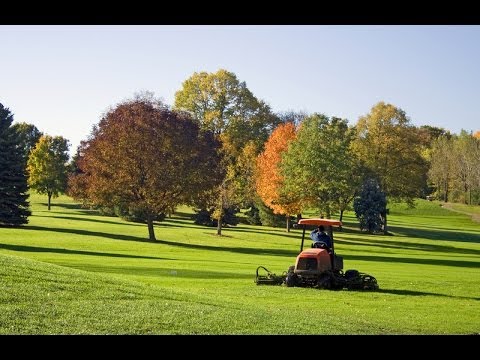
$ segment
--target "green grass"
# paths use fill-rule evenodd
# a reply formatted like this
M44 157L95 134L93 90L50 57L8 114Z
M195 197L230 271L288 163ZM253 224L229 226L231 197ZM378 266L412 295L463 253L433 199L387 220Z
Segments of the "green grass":
M301 230L294 230L288 234L282 229L244 225L225 229L222 237L215 236L215 229L193 225L188 208L180 208L176 214L155 226L158 242L148 242L146 225L125 222L118 218L99 216L95 212L81 209L66 196L54 200L51 212L46 209L46 197L33 194L31 198L33 214L28 225L18 228L0 228L0 334L455 334L480 333L480 223L473 222L469 216L444 209L434 202L419 201L416 209L408 209L403 205L390 205L389 225L393 236L368 235L360 232L353 214L346 213L344 231L335 233L335 251L344 257L345 269L355 269L375 276L380 286L379 292L334 291L276 286L255 286L254 279L256 266L262 265L279 275L293 264L299 249Z

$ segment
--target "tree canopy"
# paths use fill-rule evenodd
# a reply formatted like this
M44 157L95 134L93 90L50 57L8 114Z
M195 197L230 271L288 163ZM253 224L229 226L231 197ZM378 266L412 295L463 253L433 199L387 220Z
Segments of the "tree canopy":
M30 153L27 163L27 167L29 174L28 182L31 188L42 194L48 195L48 210L51 210L51 197L56 197L61 193L65 192L67 185L67 178L68 172L67 163L69 159L69 141L61 136L57 136L53 137L48 135L42 135L34 148Z
M182 87L175 95L175 108L190 112L199 123L202 130L211 130L221 142L222 167L225 171L225 177L220 185L216 190L215 199L212 204L215 208L215 216L217 220L221 219L225 208L238 201L247 184L252 184L254 180L248 177L252 175L251 171L241 172L245 164L239 164L239 158L246 158L253 148L258 153L271 132L280 121L271 111L269 106L264 102L257 99L247 87L246 83L239 81L235 74L223 69L221 69L214 73L203 72L195 73L182 83ZM217 234L221 235L221 221L218 221ZM247 199L240 199L244 204Z
M17 123L13 125L13 127L17 133L19 137L19 145L22 150L25 167L27 163L29 155L31 151L35 146L40 138L43 134L35 125L26 123L22 121L21 123Z
M79 193L85 193L91 203L106 206L120 206L131 211L145 214L150 240L156 240L152 220L161 213L170 214L177 205L188 202L192 197L217 185L224 174L219 167L219 157L217 151L219 144L210 131L200 131L199 125L185 112L172 111L156 99L145 97L137 97L136 99L124 101L107 113L94 128L89 139L84 144L78 165L80 169L84 190Z
M381 189L390 201L404 201L413 206L414 198L421 195L426 183L427 164L421 153L422 143L419 133L415 127L410 124L410 120L402 109L398 108L393 105L380 102L371 108L370 114L360 117L356 125L357 136L353 144L353 148L358 158L362 159L365 165L375 176L379 181ZM385 223L385 233L387 228Z
M288 149L288 145L295 139L296 133L295 125L291 122L286 123L278 126L272 133L265 145L264 151L257 157L256 188L257 192L263 202L272 209L275 214L287 215L287 222L290 218L288 215L298 214L301 210L298 193L283 193L283 185L284 179L280 172L279 168L282 158L282 154ZM287 224L287 232L291 228Z
M303 121L297 133L296 139L292 141L287 150L282 156L281 173L284 178L284 188L286 193L297 194L302 200L303 205L317 208L319 212L330 217L333 210L338 210L339 191L345 184L345 190L349 185L353 160L349 150L353 134L352 130L348 126L347 120L334 117L330 118L322 114L313 114Z

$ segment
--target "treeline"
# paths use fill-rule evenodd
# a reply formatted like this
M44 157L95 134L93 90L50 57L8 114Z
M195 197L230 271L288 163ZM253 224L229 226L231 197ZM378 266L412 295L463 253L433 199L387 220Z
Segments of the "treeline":
M474 135L466 132L456 135L437 127L412 125L405 112L391 104L380 102L351 126L347 120L319 113L309 114L298 112L274 113L266 103L258 98L231 72L220 70L214 73L194 73L175 94L174 106L170 107L148 93L140 94L117 105L104 115L86 140L82 141L73 159L68 161L68 142L65 138L45 135L29 124L11 124L13 118L8 109L4 108L0 120L1 209L6 207L7 182L24 177L15 188L18 193L18 220L12 223L6 214L7 210L0 212L0 223L17 225L26 222L28 217L27 186L47 195L49 208L51 199L64 191L86 205L130 220L147 222L150 239L155 240L153 224L174 212L179 204L188 204L196 209L196 223L217 227L217 234L221 235L222 226L239 222L235 215L240 209L248 209L246 215L249 223L277 226L284 223L289 231L291 220L305 209L316 209L320 217L342 216L345 210L355 209L362 228L369 231L387 231L387 202L404 201L413 206L415 198L431 196L446 201L460 201L473 204L480 202L479 163L479 133ZM17 157L3 157L14 148ZM10 166L16 173L2 171Z

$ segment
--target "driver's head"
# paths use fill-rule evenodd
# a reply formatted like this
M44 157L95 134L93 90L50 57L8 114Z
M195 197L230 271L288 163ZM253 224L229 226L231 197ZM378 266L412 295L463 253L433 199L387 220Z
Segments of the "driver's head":
M320 225L318 228L319 231L321 232L325 231L325 229L323 225Z

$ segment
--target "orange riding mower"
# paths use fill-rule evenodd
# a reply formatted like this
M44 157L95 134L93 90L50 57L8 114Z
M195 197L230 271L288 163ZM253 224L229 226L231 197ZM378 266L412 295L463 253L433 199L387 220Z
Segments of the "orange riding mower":
M343 273L343 257L336 255L334 251L333 226L342 226L341 222L337 220L317 218L299 220L297 227L303 228L300 252L296 259L295 265L289 267L288 271L284 272L280 277L276 275L263 266L259 266L256 270L255 284L260 285L285 285L288 287L310 287L324 289L375 290L379 289L377 281L373 276L354 270L348 270ZM331 248L328 248L325 243L314 243L310 249L303 250L305 237L306 227L311 225L318 226L322 225L328 228L331 239Z

